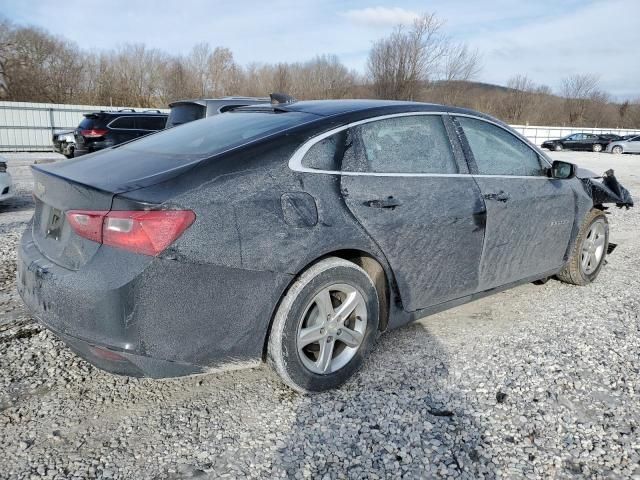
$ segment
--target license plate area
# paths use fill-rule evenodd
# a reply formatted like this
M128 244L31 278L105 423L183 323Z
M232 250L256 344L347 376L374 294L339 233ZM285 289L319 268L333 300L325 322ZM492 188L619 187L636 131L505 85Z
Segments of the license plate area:
M45 238L51 238L57 241L60 239L62 232L62 228L64 224L64 214L61 209L51 208L50 209L49 215L46 227L46 233Z

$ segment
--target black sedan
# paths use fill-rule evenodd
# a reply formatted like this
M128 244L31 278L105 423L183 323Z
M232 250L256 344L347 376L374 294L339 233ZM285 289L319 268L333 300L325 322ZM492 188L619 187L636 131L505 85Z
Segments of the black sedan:
M346 101L302 102L246 107L173 128L78 160L34 167L36 210L19 248L18 290L35 317L87 360L114 373L155 377L177 376L269 362L287 384L303 393L338 387L357 370L380 332L512 286L552 276L580 286L596 280L608 250L609 228L602 204L633 205L630 197L609 172L603 180L576 177L575 165L550 160L523 137L496 119L470 110L410 102Z
M619 136L612 134L575 133L565 137L558 139L549 140L542 143L542 148L555 151L560 151L564 149L573 150L578 150L598 152L605 150L608 144L619 139Z

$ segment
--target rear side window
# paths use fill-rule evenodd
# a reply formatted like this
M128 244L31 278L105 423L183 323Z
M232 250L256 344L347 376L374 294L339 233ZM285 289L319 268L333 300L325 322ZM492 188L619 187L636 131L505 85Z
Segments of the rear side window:
M206 107L196 104L180 104L172 107L170 111L169 116L166 122L167 127L171 127L179 125L203 118L206 116Z
M484 121L467 117L456 117L463 129L477 166L479 174L484 175L540 176L544 174L537 153L520 139L500 127Z
M109 127L115 129L135 129L134 117L119 117L109 123Z
M187 123L178 127L165 130L158 133L118 147L126 150L178 157L200 157L211 156L229 149L288 129L319 118L314 115L301 112L273 113L269 112L229 112L205 118L201 121Z
M450 174L457 173L458 169L447 133L441 117L437 115L417 115L391 118L369 122L356 127L359 131L366 165L357 167L373 173L427 173Z
M304 167L322 170L337 171L341 170L341 158L345 150L347 143L351 143L350 137L351 137L350 131L341 131L330 136L314 144L306 153L302 161Z
M135 128L145 130L153 130L151 131L161 130L165 128L166 121L166 117L160 116L149 116L147 117L135 117Z

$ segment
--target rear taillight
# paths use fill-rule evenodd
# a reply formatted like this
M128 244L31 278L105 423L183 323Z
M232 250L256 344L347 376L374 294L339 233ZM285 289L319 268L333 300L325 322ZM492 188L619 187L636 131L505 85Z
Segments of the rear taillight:
M195 213L189 210L130 211L83 211L73 210L66 213L69 224L77 234L90 240L136 253L155 256L164 250L176 240L195 220Z
M83 137L90 138L98 138L103 136L107 134L109 130L105 129L85 129L80 131L80 132Z
M7 166L5 162L0 162L0 173L2 173L6 172L7 168Z

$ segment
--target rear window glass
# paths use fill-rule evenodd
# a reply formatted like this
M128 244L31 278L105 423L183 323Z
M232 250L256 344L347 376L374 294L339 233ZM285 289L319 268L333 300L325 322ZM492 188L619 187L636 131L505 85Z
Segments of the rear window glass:
M314 115L300 112L275 113L251 112L228 112L166 130L131 143L125 144L117 148L133 151L177 156L178 157L211 156L237 146L277 133L318 118Z
M102 126L100 120L97 118L85 118L80 122L79 127L81 129L91 129L96 127L100 127Z
M204 106L196 104L180 104L182 105L177 105L171 108L167 123L166 121L167 127L175 126L197 120L205 117L206 109Z

